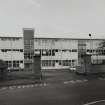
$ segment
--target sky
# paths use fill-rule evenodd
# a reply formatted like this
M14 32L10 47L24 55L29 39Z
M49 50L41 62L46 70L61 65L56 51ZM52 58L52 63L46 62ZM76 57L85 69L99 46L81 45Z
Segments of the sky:
M97 38L105 38L105 0L0 0L0 36L3 35L18 36L22 36L22 28L34 28L35 30L35 36L38 37L78 37L76 38L83 37L89 37L88 35L89 33L93 35L91 36Z

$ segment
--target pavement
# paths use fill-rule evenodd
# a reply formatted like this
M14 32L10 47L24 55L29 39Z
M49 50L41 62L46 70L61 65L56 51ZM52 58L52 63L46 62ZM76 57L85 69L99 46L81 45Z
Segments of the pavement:
M79 82L84 81L82 82L94 80L98 79L101 80L105 79L105 75L104 74L98 75L94 74L96 75L78 75L74 72L70 72L69 70L43 70L42 73L42 79L35 79L34 74L35 73L29 72L24 71L26 72L21 71L23 72L12 72L8 74L8 79L6 80L0 81L0 87L11 86L24 85L37 84L52 83L61 83L63 82L64 84L76 82Z
M104 93L105 87L105 82L104 80L100 80L84 81L83 83L82 79L80 83L80 81L70 82L65 84L64 82L60 83L53 83L39 84L21 85L16 86L2 87L0 90L0 105L101 105L105 105L103 101L102 103L100 100L104 100L105 98L105 91ZM100 102L100 104L98 103Z
M43 76L42 80L35 81L33 78L33 76L28 76L28 79L25 78L26 76L27 78L26 73L24 78L24 80L22 76L22 80L15 72L15 75L13 74L15 77L16 74L18 78L7 81L5 81L5 84L9 84L8 86L2 85L4 82L0 82L1 86L2 86L0 89L0 105L105 105L104 103L105 103L105 80L104 75L77 75L74 73L67 70L63 70L59 71L55 70L51 71L47 70L42 72Z

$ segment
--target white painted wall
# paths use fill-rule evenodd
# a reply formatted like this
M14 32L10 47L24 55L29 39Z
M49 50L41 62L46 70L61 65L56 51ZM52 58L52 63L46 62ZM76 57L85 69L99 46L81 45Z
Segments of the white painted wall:
M10 59L15 60L24 60L24 52L14 51L12 51L2 52L1 49L23 49L23 39L15 40L11 40L13 39L9 40L0 40L0 59L7 60L12 60Z
M101 40L92 40L94 41L89 40L87 41L86 42L86 49L93 49L91 48L96 49L100 46L98 45L103 41Z
M45 39L41 38L43 39L34 39L34 49L59 49L58 52L55 53L55 56L43 56L42 55L41 60L78 60L78 52L71 52L67 51L65 52L59 51L65 49L71 50L74 49L78 49L78 40L68 39ZM13 60L24 60L24 52L12 51L5 52L1 52L1 49L23 49L24 47L23 38L18 39L20 40L5 40L5 41L0 39L0 59L7 60L7 61L12 59ZM93 40L92 43L93 47L92 45L93 49L97 49L99 46L99 42L100 44L102 40ZM86 49L90 49L91 45L90 47L90 40L85 40L86 42ZM103 58L102 56L101 58Z
M0 38L0 49L12 49L10 48L15 49L23 49L24 48L23 39L22 38L18 40L12 40L14 39L8 40L1 40Z

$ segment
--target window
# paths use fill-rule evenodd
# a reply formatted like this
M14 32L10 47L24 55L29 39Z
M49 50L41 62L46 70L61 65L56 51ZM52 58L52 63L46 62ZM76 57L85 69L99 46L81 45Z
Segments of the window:
M11 51L11 49L8 49L8 51Z
M2 37L1 40L6 41L7 39L8 38Z
M23 63L22 59L21 61L6 61L6 63L8 67L8 69L12 68L16 69L14 68L19 68L21 66L19 65Z
M7 49L1 49L2 52L7 52Z
M56 52L58 52L58 49L55 49Z
M60 59L59 61L59 65L61 65L62 64Z
M42 60L42 66L45 67L52 67L53 66L54 68L55 64L55 60Z
M34 45L33 40L24 40L24 45L25 49L32 49L33 47L33 43Z
M62 61L63 65L64 66L69 66L69 60L64 60Z
M16 51L16 49L13 49L13 51Z
M55 50L52 50L52 56L55 56Z
M41 54L41 50L40 49L36 49L35 52L35 54Z
M23 63L23 61L20 61L20 63Z
M50 50L42 50L42 56L54 56L55 54L54 50L48 49Z
M77 52L77 49L72 49L72 52Z
M18 51L23 52L23 49L1 49L2 52L13 51Z
M88 50L87 48L87 52L90 52L89 48Z
M71 52L71 50L68 51Z
M19 68L19 61L13 61L13 67L15 68Z
M55 61L58 62L58 60Z
M71 60L68 60L68 65L71 66Z
M71 65L72 66L76 66L77 61L76 60L72 60Z
M6 63L9 69L10 68L12 67L12 62L10 61L6 61Z
M35 53L29 52L25 53L24 54L24 59L32 59L34 54Z
M65 49L61 51L65 52L68 50Z
M51 56L51 50L48 50L48 56Z
M54 68L55 64L55 60L52 60L52 65Z
M103 50L102 55L105 55L105 50Z
M47 52L47 50L42 50L42 56L46 56Z

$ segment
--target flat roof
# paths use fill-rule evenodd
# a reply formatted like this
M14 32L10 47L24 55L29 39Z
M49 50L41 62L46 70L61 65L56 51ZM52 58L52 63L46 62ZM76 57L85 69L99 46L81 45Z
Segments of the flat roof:
M89 40L91 39L89 38L63 38L59 37L61 38L56 37L58 38L45 37L34 37L34 39L48 39L61 40ZM0 36L0 38L17 38L22 39L24 37L20 37L16 36L17 37L11 36ZM99 38L92 38L91 40L105 40L105 39Z
M57 40L55 39L62 40L64 39L65 40L89 40L91 39L89 38L51 38L39 37L34 37L34 39L54 39ZM105 39L99 38L92 38L91 40L105 40Z
M22 30L22 32L15 33L14 34L12 33L13 34L7 33L0 33L0 38L3 38L1 37L6 38L23 38L24 34L23 36L24 33L23 32L25 30L30 30L35 31L34 34L34 40L35 38L38 39L66 39L71 40L69 39L74 40L91 40L89 39L98 40L105 40L105 34L103 33L97 33L93 32L87 33L89 32L85 33L80 32L82 33L69 33L71 32L67 33L60 33L62 32L56 33L41 33L40 31L40 33L34 30L36 29L33 27L29 27L31 28L27 27L27 28L23 27ZM91 36L88 35L91 34Z

